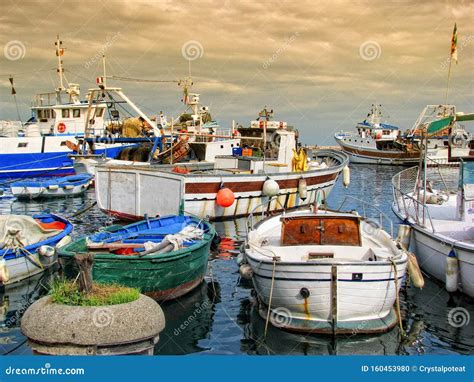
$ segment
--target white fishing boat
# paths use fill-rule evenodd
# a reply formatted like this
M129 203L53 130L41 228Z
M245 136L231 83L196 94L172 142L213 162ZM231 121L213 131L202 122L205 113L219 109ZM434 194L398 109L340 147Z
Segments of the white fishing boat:
M67 197L77 196L85 193L94 180L91 174L79 174L50 180L38 181L24 181L14 182L10 185L12 194L19 199L27 199Z
M319 151L316 155L317 160L307 162L306 151L302 148L297 149L296 132L287 128L286 123L276 121L267 129L267 121L253 121L250 128L254 132L251 137L240 137L241 142L250 141L259 142L253 150L241 154L256 154L260 152L259 157L240 155L216 155L214 162L189 163L179 164L172 168L141 164L125 165L105 164L96 168L95 183L98 206L107 213L122 219L138 220L145 216L163 216L183 212L212 219L224 219L247 215L255 208L262 210L262 206L271 196L276 196L265 209L269 212L298 207L315 202L318 192L322 199L326 199L343 169L347 166L348 160L346 155L337 151L325 150Z
M438 124L433 130L428 132L429 138L427 144L429 158L434 159L439 163L448 159L448 144L450 139L455 143L456 147L467 149L472 136L461 126L453 127L454 121L462 121L462 113L456 113L455 105L428 105L424 109L409 132L402 135L398 127L382 123L379 106L374 106L368 117L364 122L357 125L357 133L347 132L336 133L335 139L345 153L348 154L352 163L396 165L412 165L418 163L421 153L421 135L420 126L436 120ZM456 127L456 133L450 136L447 132Z
M251 275L258 300L261 317L275 326L292 331L332 334L350 333L355 334L389 331L400 320L396 302L407 268L408 255L389 234L355 212L351 213L321 210L316 211L304 210L273 216L251 227L246 244L241 273Z
M57 263L57 254L54 248L70 242L69 236L73 228L71 223L65 219L55 215L49 214L37 214L32 216L20 215L0 215L0 285L9 285L43 272Z
M212 120L208 107L200 104L200 94L188 92L193 82L188 79L178 82L183 88L183 102L186 108L179 116L168 121L166 116L162 112L157 120L153 122L153 136L142 139L141 145L123 150L115 157L111 156L84 154L70 155L74 160L74 168L77 173L88 173L94 175L96 167L100 165L110 165L131 166L138 164L145 166L151 165L166 168L172 168L179 162L213 162L217 155L232 155L233 151L240 148L240 141L233 129L222 128L216 121ZM93 148L95 144L108 142L125 141L121 136L125 133L126 127L124 121L113 120L107 127L109 134L106 138L98 139L91 133L84 141ZM123 98L119 88L102 86L101 88L91 90L92 94L103 99ZM131 104L132 108L139 113L138 106ZM129 99L124 99L125 103L130 103Z
M87 135L95 138L107 136L106 127L109 116L105 113L109 104L116 105L112 100L98 102L92 97L90 91L84 100L80 99L80 84L70 83L65 78L62 58L64 54L64 49L59 37L55 43L55 51L57 59L58 86L53 92L37 94L31 108L32 117L23 125L15 123L2 123L0 134L0 178L7 178L14 179L28 177L70 175L74 173L73 160L67 155L77 152L81 145L80 141ZM94 145L94 151L88 153L109 157L116 157L123 148L134 145L134 142L109 141L105 140ZM16 94L13 84L13 78L9 78L12 85L12 95ZM148 117L140 115L145 121L149 121ZM102 82L102 77L98 77L98 82ZM89 124L87 134L85 128Z
M461 291L469 296L474 298L474 162L466 162L462 161L459 171L459 181L448 182L449 175L433 171L428 172L426 167L420 171L420 166L407 169L397 174L392 180L394 195L393 211L402 220L411 227L411 245L421 267L426 272L445 284L449 292Z

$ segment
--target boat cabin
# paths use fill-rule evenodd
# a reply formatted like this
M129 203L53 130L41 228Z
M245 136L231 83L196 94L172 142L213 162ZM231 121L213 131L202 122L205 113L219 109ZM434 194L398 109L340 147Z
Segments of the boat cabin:
M60 92L38 94L35 99L34 105L31 107L32 115L25 128L25 136L55 135L74 136L83 136L85 129L88 110L88 100L79 101L80 89L78 84L70 84L69 88L65 91L68 97L68 101L63 103ZM101 135L104 130L105 104L93 104L90 119L94 121L93 127L94 135Z
M225 170L236 173L243 172L252 174L273 173L283 173L292 171L293 150L296 149L296 137L295 132L281 129L276 131L272 140L266 144L267 150L265 150L265 159L261 154L257 156L257 152L243 148L242 155L219 155L215 156L215 169ZM243 145L243 140L240 144L241 148Z

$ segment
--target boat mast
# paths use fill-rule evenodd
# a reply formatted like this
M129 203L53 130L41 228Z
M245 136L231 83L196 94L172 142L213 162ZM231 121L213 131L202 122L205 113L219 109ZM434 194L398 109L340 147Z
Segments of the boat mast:
M57 64L57 71L59 78L59 86L57 89L58 92L65 90L64 83L64 69L62 65L62 61L61 57L62 57L64 53L64 49L62 47L62 42L59 38L59 35L57 35L57 39L55 43L56 48Z
M107 79L106 74L106 58L104 53L102 57L103 67L103 82L104 88L107 88L107 82L106 84Z

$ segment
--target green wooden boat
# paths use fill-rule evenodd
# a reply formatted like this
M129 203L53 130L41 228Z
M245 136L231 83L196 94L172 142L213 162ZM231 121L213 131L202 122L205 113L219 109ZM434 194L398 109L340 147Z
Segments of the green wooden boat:
M149 219L122 227L115 226L108 230L84 237L61 248L58 252L66 277L76 277L78 273L74 260L75 255L81 253L94 253L93 276L95 281L103 283L113 283L138 288L144 293L158 300L174 299L187 293L199 285L203 279L206 273L211 244L216 233L214 227L207 222L188 216L168 216L163 218Z

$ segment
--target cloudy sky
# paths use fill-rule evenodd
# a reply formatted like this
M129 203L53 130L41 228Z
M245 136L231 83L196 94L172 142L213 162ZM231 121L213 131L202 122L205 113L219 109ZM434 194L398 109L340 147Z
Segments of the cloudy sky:
M236 0L200 1L34 1L0 0L0 44L4 48L0 60L0 119L16 119L16 107L10 92L8 76L13 73L21 117L27 119L33 94L52 90L56 85L54 41L58 32L66 50L64 61L68 81L80 83L83 92L94 84L95 77L101 73L101 52L106 52L109 75L158 80L174 80L187 77L189 58L195 84L194 91L200 93L202 102L210 107L213 117L225 126L234 119L246 125L265 104L273 108L277 119L285 120L299 129L305 143L333 144L333 132L350 129L363 118L374 101L384 105L389 122L408 129L426 104L444 102L451 34L455 21L458 26L458 65L453 63L449 99L461 111L474 111L474 1L413 0L329 1L240 1ZM115 81L146 113L154 114L161 110L174 116L182 109L180 88L174 83L140 83Z

